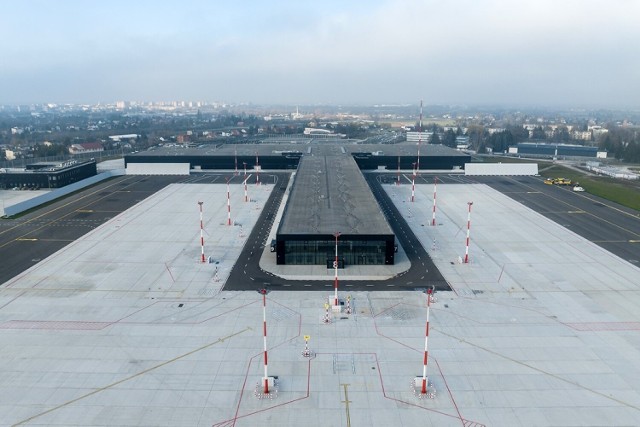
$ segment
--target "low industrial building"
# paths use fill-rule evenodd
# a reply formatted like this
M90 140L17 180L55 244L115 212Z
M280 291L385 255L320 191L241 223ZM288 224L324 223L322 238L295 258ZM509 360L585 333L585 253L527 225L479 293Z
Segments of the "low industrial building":
M129 173L132 164L136 165L136 174L145 174L145 165L149 165L149 174L158 174L157 169L152 165L186 165L186 170L241 170L245 168L249 170L262 169L295 170L302 155L301 151L284 144L218 144L199 147L167 146L153 149L138 153L125 156L125 167Z
M245 167L249 170L296 170L301 156L328 155L351 155L361 170L411 170L417 162L420 170L443 170L464 169L464 165L470 162L470 155L441 145L421 144L420 149L420 157L417 156L418 148L417 144L358 144L353 142L327 141L316 142L312 139L273 144L227 144L205 145L201 147L165 146L125 156L125 166L128 170L132 164L137 164L136 173L144 174L144 164L187 164L189 170L241 170ZM150 174L156 174L158 170L150 168Z
M25 168L0 168L0 188L5 189L37 189L60 188L70 184L97 175L97 167L95 158L87 161L79 161L73 160L62 162L39 162L27 165Z
M509 147L508 154L513 154L552 158L575 157L606 158L607 156L606 151L598 151L597 147L570 144L566 144L539 142L523 142L514 147Z

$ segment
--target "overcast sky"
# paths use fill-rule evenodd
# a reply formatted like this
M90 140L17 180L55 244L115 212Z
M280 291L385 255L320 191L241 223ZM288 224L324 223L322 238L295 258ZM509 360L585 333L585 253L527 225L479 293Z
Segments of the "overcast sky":
M113 102L119 100L167 101L172 100L243 102L279 104L361 104L402 103L449 104L528 106L640 107L640 0L335 0L309 1L247 0L239 1L187 0L167 1L5 0L0 3L0 104L43 102L66 103Z

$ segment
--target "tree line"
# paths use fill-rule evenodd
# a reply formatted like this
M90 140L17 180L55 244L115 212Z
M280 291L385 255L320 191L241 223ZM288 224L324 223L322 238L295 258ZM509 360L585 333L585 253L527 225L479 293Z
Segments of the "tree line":
M598 143L599 150L608 152L609 156L622 161L632 163L640 163L640 130L636 128L613 126L610 125L606 134L600 136Z

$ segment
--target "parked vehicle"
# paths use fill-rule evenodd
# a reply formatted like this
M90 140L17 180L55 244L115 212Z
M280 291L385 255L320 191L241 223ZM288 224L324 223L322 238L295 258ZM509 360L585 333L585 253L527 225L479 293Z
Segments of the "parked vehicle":
M563 178L557 178L555 179L554 180L554 184L559 185L571 185L572 183L573 182L569 179Z

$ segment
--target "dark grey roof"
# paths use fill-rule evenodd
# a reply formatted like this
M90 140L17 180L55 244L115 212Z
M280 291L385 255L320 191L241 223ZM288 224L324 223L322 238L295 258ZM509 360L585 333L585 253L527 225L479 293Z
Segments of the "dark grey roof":
M308 144L226 144L218 146L212 144L199 147L190 147L178 146L177 144L155 148L135 154L127 155L133 158L137 156L233 156L237 153L238 156L255 156L256 152L260 156L279 155L283 152L290 151L296 151L306 153Z
M417 143L401 143L397 144L351 144L343 146L348 153L361 153L365 152L372 153L376 152L381 156L413 156L417 155ZM440 144L429 144L423 142L420 146L420 156L469 156L467 154L445 146Z
M312 154L317 155L334 155L360 153L378 153L385 156L417 156L417 145L413 143L389 144L358 144L352 141L341 141L337 142L307 139L309 140L296 140L297 142L274 144L241 144L205 145L201 147L164 146L134 154L128 155L133 158L137 156L234 156L236 152L238 156L255 156L256 152L259 156L280 155L284 152L300 152L304 155ZM423 143L420 148L420 156L467 156L469 155L442 145L435 145Z
M278 234L326 234L331 235L336 232L352 235L392 235L393 233L363 176L353 158L347 155L339 156L330 155L322 156L306 155L301 159L295 179L279 229Z

